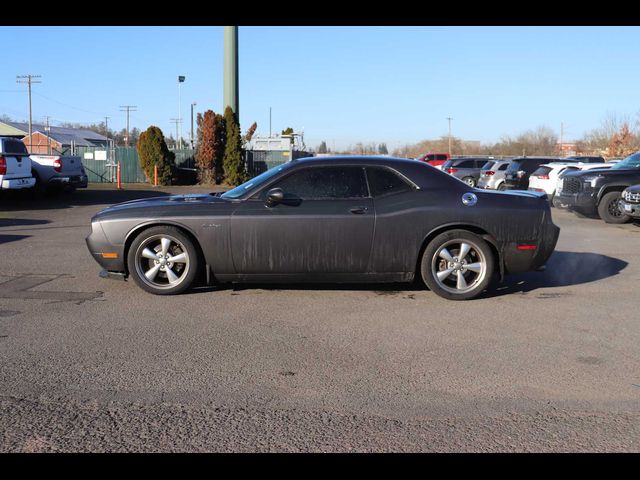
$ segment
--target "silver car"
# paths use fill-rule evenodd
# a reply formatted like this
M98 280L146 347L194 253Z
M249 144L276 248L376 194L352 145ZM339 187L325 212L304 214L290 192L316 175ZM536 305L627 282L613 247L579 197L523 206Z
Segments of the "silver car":
M504 190L505 173L512 160L489 160L482 168L478 184L478 188L498 190Z

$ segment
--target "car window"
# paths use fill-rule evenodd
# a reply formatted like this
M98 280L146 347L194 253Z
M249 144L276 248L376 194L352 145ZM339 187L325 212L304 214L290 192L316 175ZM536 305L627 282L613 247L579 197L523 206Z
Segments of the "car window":
M408 192L412 190L411 186L406 183L399 175L388 169L375 167L367 167L367 177L372 197L377 197L388 194Z
M502 164L498 169L498 171L502 171L506 170L509 166L511 164L506 163L504 164Z
M29 155L26 146L22 141L18 140L9 139L5 139L2 143L3 143L3 153L10 154Z
M488 161L484 163L484 165L480 168L483 170L491 170L492 168L496 163L497 162L492 161Z
M451 167L454 162L451 160L447 160L442 166L443 170L445 170Z
M303 199L360 198L369 196L363 168L359 167L310 167L295 172L270 187L273 188L281 188L284 192L286 197ZM266 191L262 196L266 198Z
M460 162L455 166L458 168L475 168L475 161L473 160L466 160L461 162Z
M437 160L443 161L447 160L447 156L445 155L436 155L435 158Z
M546 167L542 166L538 168L532 173L532 176L547 176L552 169L551 167Z

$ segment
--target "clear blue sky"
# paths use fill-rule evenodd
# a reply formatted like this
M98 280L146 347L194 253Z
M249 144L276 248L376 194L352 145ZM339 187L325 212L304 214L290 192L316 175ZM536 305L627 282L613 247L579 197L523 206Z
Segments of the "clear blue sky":
M256 120L259 134L269 134L269 106L273 108L273 131L279 131L288 126L304 130L306 143L314 148L323 139L339 148L358 142L385 142L391 147L438 137L447 132L447 116L453 117L453 135L488 142L545 124L559 132L561 122L565 122L565 139L579 138L586 130L596 127L610 111L635 117L640 108L640 27L240 27L240 118L243 131ZM34 85L33 112L36 121L49 114L55 121L98 122L108 114L111 126L120 129L126 124L119 105L137 105L138 111L132 114L132 124L142 129L154 123L168 133L176 130L169 120L177 116L177 74L187 76L182 88L183 132L188 135L190 102L197 101L197 112L209 108L222 111L223 27L0 27L3 40L2 67L0 75L0 114L27 119L26 86L16 84L16 74L42 74L42 84Z

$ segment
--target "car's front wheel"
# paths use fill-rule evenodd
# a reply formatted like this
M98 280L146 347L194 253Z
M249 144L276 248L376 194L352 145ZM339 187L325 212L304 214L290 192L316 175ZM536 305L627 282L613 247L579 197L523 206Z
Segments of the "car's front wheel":
M134 239L128 251L127 262L129 273L137 285L148 292L160 295L165 295L182 293L192 286L197 276L199 265L198 251L189 237L178 228L166 226L157 226L143 231Z
M421 264L421 277L430 290L442 297L453 300L465 300L474 298L487 288L493 277L495 261L493 253L487 242L477 235L465 230L450 230L435 237L427 246L423 254Z
M601 219L607 223L616 224L622 224L630 221L631 217L623 213L622 209L620 207L621 192L617 191L605 193L598 206L598 213Z

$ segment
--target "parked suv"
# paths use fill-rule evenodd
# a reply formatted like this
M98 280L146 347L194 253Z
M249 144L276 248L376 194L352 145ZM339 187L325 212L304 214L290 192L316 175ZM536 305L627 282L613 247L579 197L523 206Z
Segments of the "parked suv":
M601 156L572 156L562 159L562 161L576 161L582 163L606 163L605 159Z
M610 168L613 164L603 163L573 163L564 161L562 162L555 162L542 165L530 175L528 189L532 191L545 192L547 195L551 204L555 206L554 199L558 182L561 177L568 172L582 170L588 170L598 168Z
M504 190L505 186L504 184L506 171L512 160L488 160L481 170L480 177L478 183L478 188L498 190Z
M556 195L560 204L565 205L569 208L583 214L592 214L597 213L605 222L618 224L627 222L632 218L620 208L621 193L627 188L640 183L640 152L636 152L608 169L595 169L566 173L558 184Z
M35 180L31 173L31 161L25 144L20 140L9 137L0 137L0 190L21 189L34 187Z
M640 184L629 187L623 191L621 196L622 198L619 205L623 213L635 219L640 219Z
M479 181L481 169L489 159L485 157L486 158L452 158L442 165L442 170L463 181L472 187L476 187Z
M556 157L517 157L512 160L505 174L505 185L506 189L512 189L527 190L529 186L529 176L542 165L553 162L561 162L562 160Z

